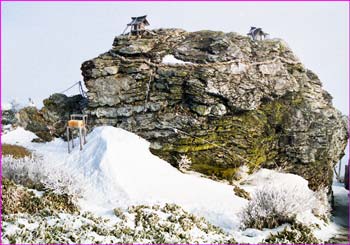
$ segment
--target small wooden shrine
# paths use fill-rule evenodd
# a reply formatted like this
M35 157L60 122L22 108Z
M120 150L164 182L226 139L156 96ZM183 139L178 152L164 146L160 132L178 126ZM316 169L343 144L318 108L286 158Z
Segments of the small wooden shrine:
M256 40L262 40L269 36L269 34L264 32L262 29L263 28L251 27L250 31L248 31L250 32L246 34L249 36L251 36L252 40L258 41Z
M128 28L130 28L129 36L130 35L139 35L143 33L146 30L145 27L150 25L147 19L147 15L143 15L145 16L131 17L132 21L131 22L127 24L127 26L124 31L123 34L127 31Z

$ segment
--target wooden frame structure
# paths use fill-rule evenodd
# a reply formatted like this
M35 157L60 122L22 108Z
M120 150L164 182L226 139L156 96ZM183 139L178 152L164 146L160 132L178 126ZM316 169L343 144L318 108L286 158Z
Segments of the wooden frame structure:
M131 17L132 21L129 23L127 25L125 29L122 34L124 34L129 27L130 27L130 30L129 35L138 35L142 34L145 30L145 27L150 25L147 19L147 15L143 15L145 16Z
M79 138L80 150L82 150L83 144L87 143L86 139L87 129L87 115L79 114L71 114L70 119L67 124L66 134L67 138L68 148L68 153L72 152L71 151L70 144L70 139L72 142L72 148L74 148L74 136L73 134L75 129L77 129L79 134Z
M263 28L251 27L250 31L248 31L250 32L246 34L249 36L251 36L252 40L256 41L260 41L265 39L267 39L265 38L269 36L269 34L264 32L262 29Z

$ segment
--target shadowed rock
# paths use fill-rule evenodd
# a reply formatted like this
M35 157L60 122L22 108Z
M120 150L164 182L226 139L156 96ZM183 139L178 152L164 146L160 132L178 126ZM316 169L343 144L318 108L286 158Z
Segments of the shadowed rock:
M70 114L80 114L83 110L86 105L87 101L81 95L77 95L69 97L63 94L56 93L52 95L48 98L43 101L44 107L40 110L34 107L26 107L22 109L18 112L16 116L18 119L17 125L35 133L39 138L35 141L51 141L55 137L60 137L64 136L67 122L69 120Z

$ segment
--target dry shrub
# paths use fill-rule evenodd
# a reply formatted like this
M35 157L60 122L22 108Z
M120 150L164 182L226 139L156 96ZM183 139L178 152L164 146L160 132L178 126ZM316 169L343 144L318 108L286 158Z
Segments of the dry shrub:
M294 223L291 227L287 227L282 231L268 237L263 243L272 244L320 244L320 242L313 234L310 228L304 225L298 223Z
M30 151L27 149L21 146L8 144L2 144L2 155L5 156L12 156L12 157L17 159L26 157L30 157L32 155Z

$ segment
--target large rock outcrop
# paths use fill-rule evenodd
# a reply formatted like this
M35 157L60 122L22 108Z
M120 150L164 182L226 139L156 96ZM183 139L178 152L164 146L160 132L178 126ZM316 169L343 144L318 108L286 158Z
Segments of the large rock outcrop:
M108 124L134 132L151 142L151 152L177 166L184 158L189 159L191 169L210 176L231 180L237 177L236 172L239 166L246 165L252 172L261 167L277 168L300 175L307 179L311 188L316 189L330 185L332 178L332 168L343 155L347 137L347 120L332 105L330 94L323 89L320 81L316 74L304 67L285 42L279 39L273 39L256 42L235 33L227 33L211 31L188 32L178 29L161 29L148 32L141 37L119 36L115 38L112 49L82 64L82 71L89 98L88 112L91 116L95 125ZM163 63L163 57L169 56L185 62Z
M15 115L16 120L14 124L17 126L20 126L36 134L39 138L35 141L50 141L56 137L61 137L65 135L67 121L69 120L71 114L81 114L86 105L87 101L83 96L77 95L69 97L63 94L56 93L52 95L48 98L43 101L44 106L40 110L35 107L25 107L18 111Z

